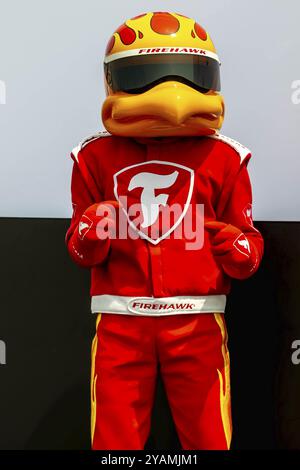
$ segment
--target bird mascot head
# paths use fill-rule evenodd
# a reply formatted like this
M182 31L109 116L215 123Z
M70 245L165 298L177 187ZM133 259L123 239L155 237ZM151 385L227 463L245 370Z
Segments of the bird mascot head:
M220 93L220 63L213 43L208 33L194 20L178 13L160 12L149 12L129 19L114 32L107 45L104 62L105 86L107 95L102 108L102 118L105 128L113 135L136 137L189 136L214 134L222 126L224 115L224 101Z

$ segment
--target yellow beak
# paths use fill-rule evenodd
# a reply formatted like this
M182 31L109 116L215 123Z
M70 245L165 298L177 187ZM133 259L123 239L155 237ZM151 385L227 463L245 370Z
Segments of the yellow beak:
M211 134L221 127L224 116L224 104L223 97L215 92L202 93L187 85L176 81L166 81L141 94L133 94L121 93L109 95L104 102L102 109L102 120L107 130L113 134L125 136L143 136L202 135Z

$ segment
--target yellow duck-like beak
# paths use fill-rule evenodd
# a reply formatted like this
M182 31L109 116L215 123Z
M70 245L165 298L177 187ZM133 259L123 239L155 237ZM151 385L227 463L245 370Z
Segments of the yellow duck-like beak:
M224 117L224 101L221 95L213 91L202 93L187 85L176 81L165 81L141 94L130 94L122 92L108 95L102 107L102 120L106 129L113 134L122 136L139 137L178 136L205 135L214 134L222 125Z

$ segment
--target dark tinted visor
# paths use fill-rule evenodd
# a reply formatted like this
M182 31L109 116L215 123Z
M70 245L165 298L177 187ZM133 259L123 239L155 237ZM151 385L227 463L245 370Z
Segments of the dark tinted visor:
M201 91L207 91L209 90L220 91L220 66L218 61L212 58L190 54L152 54L140 56L131 56L114 60L103 65L107 82L113 91L121 91L129 93L140 93L163 81L172 80L172 79L183 82Z

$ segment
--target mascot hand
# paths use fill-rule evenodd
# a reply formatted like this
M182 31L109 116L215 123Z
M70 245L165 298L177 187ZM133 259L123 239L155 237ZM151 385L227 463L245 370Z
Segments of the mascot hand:
M107 240L115 235L116 229L116 210L119 206L118 201L104 201L106 202L97 203L87 208L81 217L78 226L78 237L87 244L90 242Z
M205 223L205 229L208 230L211 236L211 250L217 262L222 265L223 269L229 276L240 279L245 278L254 268L256 257L256 252L252 248L250 241L241 230L231 224L215 221L210 221Z
M110 247L110 239L116 235L117 221L116 210L120 205L115 201L105 201L105 202L94 204L86 209L79 221L78 226L73 235L70 241L70 246L71 252L76 261L84 267L90 267L100 263L106 258Z

